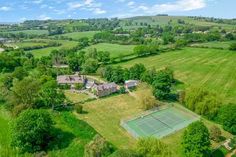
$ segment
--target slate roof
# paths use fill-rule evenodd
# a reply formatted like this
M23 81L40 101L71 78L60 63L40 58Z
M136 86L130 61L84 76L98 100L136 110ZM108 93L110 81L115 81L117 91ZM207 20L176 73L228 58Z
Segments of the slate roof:
M136 87L138 85L138 81L136 80L127 80L126 82L125 80L125 85L127 88Z
M85 78L86 80L85 76L73 75L60 75L62 76L57 76L57 80L58 84L74 84L81 83L85 83Z
M112 83L102 84L103 85L98 85L95 87L98 91L102 91L107 90L114 88L118 88L118 85L113 82Z

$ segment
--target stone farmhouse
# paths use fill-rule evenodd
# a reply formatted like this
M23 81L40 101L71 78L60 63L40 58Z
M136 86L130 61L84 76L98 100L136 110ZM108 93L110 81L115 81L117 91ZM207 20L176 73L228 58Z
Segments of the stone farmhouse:
M92 91L96 96L101 97L107 96L112 94L118 92L118 85L113 82L114 83L107 83L99 85L95 85L92 87Z
M81 75L60 75L62 76L57 76L57 83L60 85L67 85L71 86L72 89L75 88L76 84L85 84L87 79L86 78L85 76Z

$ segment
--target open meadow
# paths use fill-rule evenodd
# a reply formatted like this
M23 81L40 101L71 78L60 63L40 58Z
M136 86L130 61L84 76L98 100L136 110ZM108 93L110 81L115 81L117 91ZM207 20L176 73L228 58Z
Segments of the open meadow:
M111 59L112 58L116 58L122 55L123 56L129 55L133 54L133 50L135 46L136 45L122 45L116 44L102 43L98 43L100 44L93 45L88 47L84 49L84 51L88 51L95 48L99 51L106 51L110 52Z
M24 33L30 35L32 34L37 35L41 35L48 34L48 30L21 30L23 31L19 30L21 31L16 31L2 32L5 33L14 33L12 34Z
M76 32L63 34L60 36L63 36L74 39L74 40L78 40L78 39L86 37L90 39L92 39L95 34L99 32L100 31L87 31L85 32Z
M190 46L195 47L204 47L209 48L224 49L229 49L231 44L235 42L236 41L231 41L221 42L216 41L212 42L200 43L193 44Z
M216 92L221 96L225 103L235 102L236 98L235 96L236 94L236 53L232 51L226 50L207 49L201 48L183 48L185 49L168 52L158 55L149 57L141 58L126 62L118 64L124 67L129 67L137 63L142 63L148 68L156 67L154 68L159 69L166 67L169 67L174 70L174 74L177 79L184 83L185 87L194 86L200 86L208 89L214 92Z

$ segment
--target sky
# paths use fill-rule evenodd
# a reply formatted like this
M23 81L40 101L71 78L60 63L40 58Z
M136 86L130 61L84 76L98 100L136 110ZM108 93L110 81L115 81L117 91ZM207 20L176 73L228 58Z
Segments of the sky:
M164 14L175 15L198 16L202 16L224 18L236 18L236 12L235 8L236 4L236 0L0 0L0 22L21 22L25 20L37 20L60 19L78 19L97 18L101 18L105 17L109 18L116 17L122 18L135 16L148 15Z

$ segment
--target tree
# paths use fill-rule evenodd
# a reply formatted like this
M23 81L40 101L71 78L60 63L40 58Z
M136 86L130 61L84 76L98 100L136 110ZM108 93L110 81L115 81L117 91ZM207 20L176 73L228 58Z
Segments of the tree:
M40 84L37 80L30 77L27 77L20 81L18 80L13 81L13 86L11 89L11 93L9 99L10 102L12 102L14 106L20 105L24 105L28 107L33 107L38 97L38 93L40 89Z
M218 142L220 142L221 134L221 132L220 128L214 125L214 127L213 125L210 129L210 138L215 141Z
M148 110L153 108L157 106L157 102L154 96L153 96L149 94L145 94L141 97L141 101L142 107L144 110Z
M155 77L157 76L157 72L155 68L150 69L152 70L148 70L143 73L141 77L141 80L148 83L148 84L152 85L153 82Z
M28 152L32 153L38 151L45 150L49 141L51 135L51 131L53 126L53 122L51 117L49 113L47 111L43 110L34 110L30 109L23 112L19 115L19 117L12 122L11 135L12 133L12 145L19 148L22 152Z
M74 56L69 56L67 60L69 67L72 71L78 71L80 69L80 65L79 58L77 55L72 55Z
M229 49L235 51L236 51L236 43L233 43L231 44Z
M208 119L212 120L215 118L222 103L221 102L215 93L212 93L202 88L196 87L198 88L192 88L188 90L187 91L185 97L184 103L186 107L195 112L199 114L207 117Z
M110 53L106 51L98 51L97 56L98 61L101 62L105 63L110 61Z
M163 100L168 99L169 95L170 95L173 79L168 70L162 70L158 72L156 77L155 78L153 82L153 93L156 98L160 100Z
M210 140L210 136L209 132L207 128L202 122L198 121L191 124L190 124L184 132L184 134L182 138L182 145L183 151L186 157L209 157L210 155L210 147L211 145Z
M54 107L60 106L64 103L65 97L64 93L63 92L63 91L57 89L57 82L54 80L50 80L43 84L39 93L40 101L41 99L40 103L41 102L47 107L51 107L53 111L56 108Z
M109 155L112 154L113 150L113 148L104 138L99 135L96 135L91 142L86 145L85 148L84 157L104 157Z
M12 74L13 77L19 79L17 80L21 80L25 77L28 76L28 72L22 67L16 67L13 73Z
M130 75L130 79L139 80L141 79L141 76L146 70L145 66L142 64L136 64L129 69Z
M233 134L236 135L236 121L235 123L236 115L236 105L234 104L230 104L226 105L222 105L222 106L219 111L217 118L217 121L221 123L222 124L224 129L227 131L228 131Z
M91 59L87 59L83 65L82 67L83 71L83 72L88 73L95 73L98 68L98 61L95 59L89 58Z
M155 138L150 137L148 138L143 138L139 139L137 144L136 149L137 153L143 157L168 157L172 156L172 153L169 147L157 139Z

